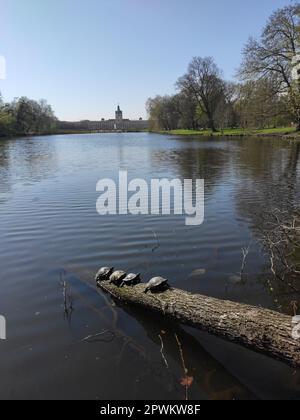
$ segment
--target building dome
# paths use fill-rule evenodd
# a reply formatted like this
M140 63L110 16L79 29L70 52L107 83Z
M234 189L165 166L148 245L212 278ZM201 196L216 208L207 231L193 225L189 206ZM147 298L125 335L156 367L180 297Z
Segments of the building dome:
M117 121L121 121L123 118L123 112L121 110L119 105L118 104L117 110L115 112L115 118Z

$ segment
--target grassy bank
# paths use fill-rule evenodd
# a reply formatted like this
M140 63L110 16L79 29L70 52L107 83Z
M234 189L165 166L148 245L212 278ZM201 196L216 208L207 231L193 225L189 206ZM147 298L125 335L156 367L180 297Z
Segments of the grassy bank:
M261 130L249 129L239 129L241 128L233 129L227 129L221 130L217 132L213 132L210 130L190 130L182 129L167 131L161 131L160 134L167 134L187 136L191 136L195 135L220 137L221 136L281 136L279 137L285 136L300 137L300 133L296 132L295 128L287 127L282 128L260 129Z

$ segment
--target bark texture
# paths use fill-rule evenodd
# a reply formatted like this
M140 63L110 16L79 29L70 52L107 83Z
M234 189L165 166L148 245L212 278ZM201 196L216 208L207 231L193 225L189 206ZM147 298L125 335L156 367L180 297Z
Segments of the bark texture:
M221 300L187 292L173 288L160 294L144 294L145 284L140 284L136 286L119 288L106 281L99 283L99 287L114 298L122 301L127 304L133 304L143 307L174 319L180 323L198 328L233 342L241 344L251 349L265 354L296 367L300 367L300 340L293 339L292 332L295 327L292 323L292 317L269 310L234 302Z

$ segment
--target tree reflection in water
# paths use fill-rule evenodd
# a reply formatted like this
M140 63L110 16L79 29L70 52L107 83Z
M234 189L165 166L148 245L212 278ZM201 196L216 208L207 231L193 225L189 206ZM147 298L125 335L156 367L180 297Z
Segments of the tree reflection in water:
M298 235L295 229L293 235L290 229L295 221L297 230L299 219L299 165L300 143L296 142L287 143L283 148L283 143L276 140L267 140L251 139L251 141L243 141L238 151L237 158L239 162L237 175L241 183L236 196L236 205L239 213L249 220L254 236L262 245L267 257L268 262L266 266L265 272L262 276L267 288L271 293L278 308L290 314L294 314L295 302L300 308L300 281L298 269L298 261L291 262L289 256L298 257L299 247L296 242Z

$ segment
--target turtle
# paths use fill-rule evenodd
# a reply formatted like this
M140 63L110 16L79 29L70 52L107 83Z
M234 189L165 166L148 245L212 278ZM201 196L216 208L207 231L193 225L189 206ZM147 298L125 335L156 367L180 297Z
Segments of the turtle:
M141 282L140 275L141 275L140 273L138 274L131 273L127 275L123 280L120 287L123 287L124 285L129 286L133 286Z
M103 267L101 268L100 268L95 277L95 279L97 282L100 281L108 280L114 269L113 267Z
M121 284L123 280L126 276L126 272L119 270L117 270L112 273L109 278L109 282L114 284L118 286L118 288Z
M144 293L147 293L149 291L153 292L152 293L165 291L166 290L170 288L169 284L167 279L160 277L154 277L148 282L144 291Z

